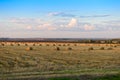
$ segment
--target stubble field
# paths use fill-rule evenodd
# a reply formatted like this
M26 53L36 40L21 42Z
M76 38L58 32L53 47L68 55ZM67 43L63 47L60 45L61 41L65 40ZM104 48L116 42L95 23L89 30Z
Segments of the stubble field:
M58 43L50 42L52 43L42 42L30 42L32 43L24 42L1 42L0 45L0 79L26 79L24 80L28 79L28 80L36 78L42 79L44 78L52 80L56 80L51 78L55 77L70 76L89 75L97 75L95 76L104 75L119 75L120 73L120 44L95 44L75 43ZM64 80L68 80L70 79L66 79ZM81 79L79 78L80 79L75 79L77 80Z

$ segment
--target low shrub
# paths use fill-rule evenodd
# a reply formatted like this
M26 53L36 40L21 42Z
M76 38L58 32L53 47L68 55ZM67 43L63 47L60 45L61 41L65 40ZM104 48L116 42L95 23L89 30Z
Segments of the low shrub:
M28 44L25 44L25 46L28 46Z
M110 47L108 48L107 49L107 50L111 50L114 49Z
M32 45L35 46L35 44Z

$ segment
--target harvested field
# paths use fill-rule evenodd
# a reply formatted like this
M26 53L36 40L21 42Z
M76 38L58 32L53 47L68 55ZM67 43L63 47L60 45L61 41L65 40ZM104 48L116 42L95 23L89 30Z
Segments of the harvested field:
M72 75L84 75L88 74L92 75L96 74L95 75L101 74L103 75L112 74L119 74L120 72L120 45L118 44L92 44L66 43L49 43L39 42L35 43L31 42L32 43L24 42L1 42L2 45L0 45L0 78L3 79L14 79L18 78L20 79L29 78L44 77L42 78L50 77L59 76L57 77ZM94 49L90 50L92 49L88 49L92 47ZM32 49L27 49L30 48ZM19 43L19 47L18 45ZM59 47L59 51L58 49Z

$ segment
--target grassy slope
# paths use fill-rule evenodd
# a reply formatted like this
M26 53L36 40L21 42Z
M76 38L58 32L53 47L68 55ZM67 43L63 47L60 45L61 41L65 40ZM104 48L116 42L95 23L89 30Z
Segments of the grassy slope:
M0 46L0 62L1 78L19 78L39 77L44 77L55 76L74 75L93 74L115 74L120 73L120 46L114 47L114 45L111 46L111 45L87 44L77 44L77 46L76 46L73 44L67 44L63 43L57 44L54 46L53 47L53 43L34 43L37 45L33 46L33 44L32 44L29 43L28 46L24 46L26 45L20 43L20 46L16 45L19 43L13 45L12 47L9 43L7 44L4 45L6 46ZM28 51L25 49L29 46L32 46L33 48L33 50L29 51ZM60 51L58 51L57 52L56 47L57 46L60 47ZM93 50L88 50L89 47L93 47L95 49ZM108 50L106 49L110 47L114 48L112 49L114 50ZM101 46L105 48L105 50L100 50ZM73 50L68 50L69 47L73 48L71 49ZM42 46L39 46L39 44L42 44ZM63 45L65 44L65 46ZM48 44L50 45L47 45Z

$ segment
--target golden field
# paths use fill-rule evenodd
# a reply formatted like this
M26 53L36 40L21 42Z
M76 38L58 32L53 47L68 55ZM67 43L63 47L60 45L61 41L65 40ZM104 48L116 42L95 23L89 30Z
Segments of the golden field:
M20 78L47 77L64 76L75 75L94 74L98 75L113 74L119 74L120 72L120 44L97 44L73 43L67 43L47 42L1 42L0 45L0 79L15 79Z

